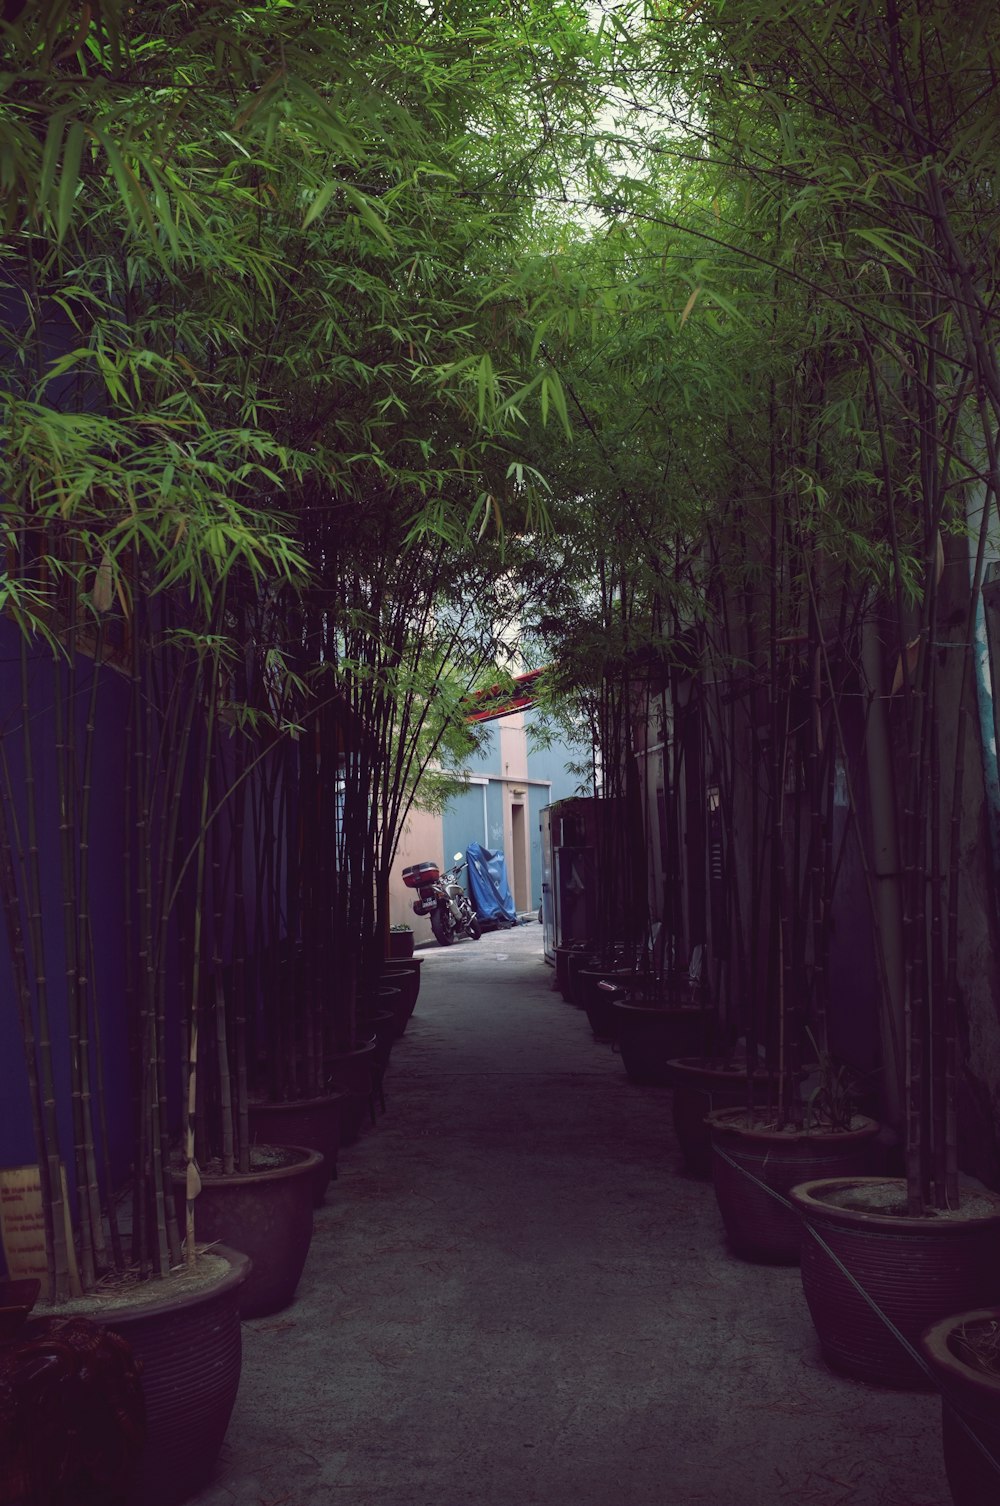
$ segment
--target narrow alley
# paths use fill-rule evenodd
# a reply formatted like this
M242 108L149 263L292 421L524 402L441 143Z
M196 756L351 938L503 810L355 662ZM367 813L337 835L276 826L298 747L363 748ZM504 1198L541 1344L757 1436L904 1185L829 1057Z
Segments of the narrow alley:
M610 1048L593 1043L585 1016L552 991L536 924L443 948L426 949L418 1008L389 1065L386 1114L341 1159L339 1179L327 1195L297 1299L285 1312L244 1325L244 1378L214 1484L195 1499L203 1506L529 1506L941 1506L946 1502L936 1398L874 1389L830 1374L819 1356L796 1269L748 1266L726 1253L711 1186L680 1174L665 1090L632 1086Z

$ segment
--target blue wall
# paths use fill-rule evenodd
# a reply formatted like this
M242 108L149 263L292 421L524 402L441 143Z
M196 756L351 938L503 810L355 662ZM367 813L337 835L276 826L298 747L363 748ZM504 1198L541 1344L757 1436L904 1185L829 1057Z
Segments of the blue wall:
M94 751L88 886L95 959L93 995L97 1004L102 1038L106 1109L115 1176L125 1174L130 1142L130 1091L127 1034L124 1006L125 978L122 864L125 727L129 690L124 678L105 666L100 671L97 728ZM41 652L31 657L29 701L36 787L44 949L57 1101L68 1109L69 1055L59 832L59 804L53 716L55 676L68 683L65 665L56 665L50 652ZM26 1068L15 1004L13 978L6 928L0 943L0 1166L36 1163ZM22 845L26 842L25 768L21 703L19 634L11 624L0 621L0 723ZM93 663L80 655L77 664L75 719L78 755L82 755ZM73 1178L69 1113L60 1121L60 1139L71 1185Z

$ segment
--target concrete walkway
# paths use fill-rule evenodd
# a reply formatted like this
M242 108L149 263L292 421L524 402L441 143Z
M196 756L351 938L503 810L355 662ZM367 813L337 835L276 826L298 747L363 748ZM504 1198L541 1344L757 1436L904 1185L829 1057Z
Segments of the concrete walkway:
M743 1265L725 1250L711 1186L680 1174L665 1090L632 1086L611 1049L593 1043L585 1016L552 992L536 923L424 953L423 984L413 1021L395 1049L386 1083L388 1112L342 1159L340 1178L328 1195L295 1304L281 1314L246 1324L244 1378L216 1481L197 1501L206 1506L532 1506L947 1506L936 1398L875 1390L830 1374L819 1356L796 1270Z

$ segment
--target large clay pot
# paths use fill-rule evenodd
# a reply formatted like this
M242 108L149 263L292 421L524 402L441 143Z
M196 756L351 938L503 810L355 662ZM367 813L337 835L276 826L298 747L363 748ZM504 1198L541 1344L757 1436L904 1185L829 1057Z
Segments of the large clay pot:
M337 1176L337 1159L340 1144L342 1093L336 1092L319 1097L281 1102L252 1103L249 1107L250 1132L254 1142L301 1145L320 1152L323 1158L314 1175L314 1207L322 1206L329 1182Z
M923 1334L920 1347L942 1397L942 1440L947 1477L955 1506L995 1506L1000 1494L1000 1306L973 1310L945 1317ZM989 1364L980 1355L976 1340L987 1340L993 1353Z
M643 1001L633 996L615 1000L612 1006L616 1021L618 1050L629 1079L636 1084L666 1086L670 1083L669 1062L678 1057L692 1055L702 1049L704 1040L714 1018L714 1013L700 1006L676 1007Z
M555 964L555 987L566 1002L573 1002L572 989L571 969L572 959L583 954L589 959L592 955L588 952L584 953L580 946L554 946Z
M381 989L378 1002L379 1008L373 1011L367 1010L359 1016L359 1028L366 1034L375 1034L375 1046L371 1057L370 1076L371 1093L385 1111L384 1080L392 1049L397 1038L396 1015L386 994L395 996L396 990Z
M413 1013L419 993L421 959L414 958L409 961L391 962L384 963L379 975L380 985L396 990L396 995L391 1005L396 1017L396 1035L402 1036Z
M716 1110L745 1107L748 1099L747 1067L745 1063L718 1065L707 1063L701 1056L671 1059L667 1064L669 1082L672 1088L672 1117L685 1168L694 1175L707 1178L712 1176L712 1136L705 1117ZM760 1071L754 1075L754 1103L766 1103L768 1075Z
M356 1144L362 1125L371 1112L372 1094L372 1062L376 1044L374 1034L364 1038L353 1050L336 1053L324 1060L324 1070L329 1086L342 1093L341 1108L341 1147Z
M780 1130L756 1123L748 1125L744 1108L715 1111L707 1116L712 1141L715 1193L731 1249L745 1259L762 1263L796 1264L800 1257L801 1229L799 1215L787 1204L791 1188L816 1176L863 1175L870 1169L878 1123L858 1115L854 1128L847 1130Z
M595 952L579 948L570 948L567 953L565 961L566 984L562 994L566 1001L582 1008L582 999L578 992L577 977L582 970L595 970L601 967L601 958Z
M313 1191L316 1172L322 1160L321 1153L302 1146L257 1147L257 1152L285 1152L291 1160L243 1175L211 1175L202 1170L202 1188L194 1204L198 1243L221 1242L238 1246L249 1256L253 1266L240 1294L240 1313L243 1318L261 1317L279 1310L291 1303L305 1263L313 1231ZM175 1198L182 1229L185 1215L185 1173L173 1173Z
M906 1389L928 1389L929 1379L871 1305L878 1308L912 1347L926 1328L953 1313L1000 1303L1000 1195L969 1180L963 1182L962 1199L969 1217L907 1216L905 1182L899 1178L839 1176L807 1181L793 1190L792 1200L805 1225L802 1241L802 1284L826 1362L834 1369L868 1382Z
M139 1363L146 1410L146 1441L128 1506L174 1506L201 1491L211 1479L236 1398L241 1368L240 1293L250 1273L250 1259L224 1245L216 1245L211 1252L228 1260L229 1270L218 1282L157 1302L90 1317L125 1338Z

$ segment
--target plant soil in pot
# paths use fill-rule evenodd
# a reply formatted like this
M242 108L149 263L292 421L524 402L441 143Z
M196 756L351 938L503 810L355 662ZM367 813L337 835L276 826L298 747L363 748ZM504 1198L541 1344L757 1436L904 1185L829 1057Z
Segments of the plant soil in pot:
M713 1174L716 1196L730 1248L742 1258L762 1263L795 1264L800 1259L801 1227L798 1213L787 1204L793 1186L816 1175L863 1175L870 1169L878 1123L858 1114L845 1129L778 1129L769 1118L748 1123L746 1109L730 1108L708 1114L713 1156Z
M618 1049L629 1080L638 1084L666 1086L670 1083L669 1062L674 1058L695 1054L701 1047L715 1014L701 1007L675 1007L639 999L634 995L614 1001L612 1006L616 1021Z
M336 1177L341 1128L342 1094L338 1091L318 1097L278 1102L250 1102L249 1107L249 1124L252 1140L262 1143L300 1145L321 1152L322 1160L314 1175L314 1208L322 1205L330 1181Z
M931 1210L918 1218L907 1214L906 1182L898 1178L841 1176L805 1182L795 1188L791 1198L803 1219L802 1284L824 1357L833 1369L876 1384L909 1389L928 1389L929 1379L858 1290L859 1286L913 1347L924 1330L943 1316L1000 1302L1000 1195L963 1178L958 1210ZM833 1258L814 1235L819 1235L837 1259Z
M328 1084L343 1094L341 1102L341 1147L356 1144L362 1125L369 1114L372 1094L372 1066L376 1043L374 1035L365 1037L353 1050L336 1053L324 1060L324 1069Z
M711 1132L705 1117L713 1111L744 1106L747 1101L747 1063L714 1064L701 1057L674 1058L667 1063L669 1081L672 1088L672 1117L685 1168L694 1175L709 1178L712 1174L712 1153ZM755 1074L754 1093L756 1102L766 1102L768 1073L761 1071Z
M920 1347L942 1395L942 1440L947 1477L955 1506L995 1506L1000 1497L1000 1305L945 1317L925 1332Z
M312 1236L315 1176L323 1158L320 1152L304 1146L253 1146L250 1174L214 1174L210 1166L200 1168L202 1187L194 1203L198 1241L237 1244L250 1258L253 1267L239 1297L242 1318L255 1318L275 1312L290 1304L302 1273ZM185 1218L185 1174L179 1170L173 1177L179 1219Z

